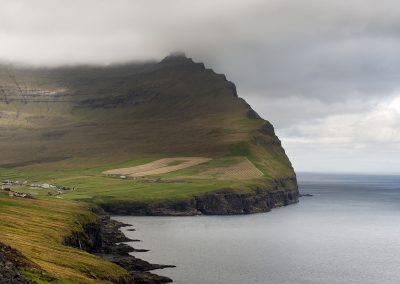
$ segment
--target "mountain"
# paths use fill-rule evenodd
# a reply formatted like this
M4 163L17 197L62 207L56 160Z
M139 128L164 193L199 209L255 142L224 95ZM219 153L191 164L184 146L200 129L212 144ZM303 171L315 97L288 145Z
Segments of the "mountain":
M69 189L57 193L59 198L85 201L96 204L112 213L158 215L227 214L247 213L267 211L274 207L297 202L298 194L295 172L271 124L259 116L237 93L235 85L225 77L181 54L168 56L160 62L103 66L75 66L55 68L37 68L0 66L0 177L60 185ZM53 195L45 191L36 193L39 197ZM30 192L28 188L21 187L21 191Z

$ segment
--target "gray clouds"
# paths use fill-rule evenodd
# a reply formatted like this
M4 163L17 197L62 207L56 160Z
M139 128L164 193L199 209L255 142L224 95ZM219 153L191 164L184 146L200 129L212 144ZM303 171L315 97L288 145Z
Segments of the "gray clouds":
M52 65L86 63L100 64L161 58L172 51L180 50L220 72L236 83L240 95L245 98L265 117L273 122L297 169L302 170L357 171L357 164L362 171L400 172L399 155L395 154L400 142L397 133L400 109L395 108L399 96L400 62L400 5L398 1L356 0L347 1L305 0L298 1L280 0L206 0L202 1L164 0L107 1L103 0L68 1L52 0L0 0L0 60L38 65ZM353 165L346 168L342 164Z

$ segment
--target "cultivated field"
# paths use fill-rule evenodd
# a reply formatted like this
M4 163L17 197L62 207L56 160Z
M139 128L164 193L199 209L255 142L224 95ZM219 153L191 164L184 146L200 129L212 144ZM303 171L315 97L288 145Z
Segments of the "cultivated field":
M173 158L167 158L161 159L148 163L138 166L133 167L116 169L110 170L103 172L103 174L112 176L117 175L122 175L130 177L142 177L172 172L201 164L207 162L211 160L210 158L200 157L175 157Z
M212 179L214 178L230 180L243 180L259 178L263 176L263 173L250 161L245 157L233 157L228 159L224 159L225 163L219 164L220 163L219 159L215 160L215 163L209 163L200 167L195 167L194 166L200 165L210 161L210 158L200 157L174 157L172 158L165 158L157 160L144 164L132 167L121 168L104 171L103 174L110 176L142 177L159 175L171 173L179 171L173 176L172 180L178 178L191 179L195 178L204 179ZM191 175L180 171L179 170L194 167L191 173Z
M260 170L255 167L253 163L246 158L243 159L243 160L231 165L225 167L221 167L208 170L199 175L212 176L216 176L217 178L228 179L252 179L261 177L264 174Z

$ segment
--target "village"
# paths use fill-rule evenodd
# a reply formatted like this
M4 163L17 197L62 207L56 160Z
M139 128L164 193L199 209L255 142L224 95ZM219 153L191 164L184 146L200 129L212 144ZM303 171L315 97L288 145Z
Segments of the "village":
M75 190L75 187L72 188L64 186L55 185L47 183L30 183L26 180L23 181L17 180L6 179L1 181L1 193L7 194L11 197L34 199L36 194L38 194L37 190L46 190L48 196L54 196L58 198L67 191L71 191ZM31 192L21 192L22 189L27 189Z

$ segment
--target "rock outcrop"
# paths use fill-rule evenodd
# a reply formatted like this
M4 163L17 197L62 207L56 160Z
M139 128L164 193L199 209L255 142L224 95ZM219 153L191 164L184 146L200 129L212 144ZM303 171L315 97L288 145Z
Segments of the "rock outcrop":
M32 266L19 252L4 244L0 243L0 283L5 284L27 284L32 282L28 280L21 274L20 269Z
M31 261L22 254L17 250L5 244L0 242L0 284L23 284L46 283L53 283L57 280L51 275L42 270L40 266Z

